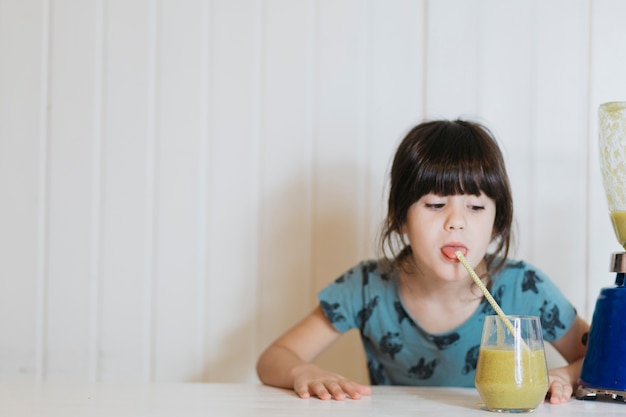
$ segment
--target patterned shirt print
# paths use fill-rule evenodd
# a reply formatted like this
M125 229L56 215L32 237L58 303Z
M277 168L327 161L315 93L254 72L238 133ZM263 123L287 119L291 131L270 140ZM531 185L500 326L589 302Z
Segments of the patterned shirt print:
M473 388L475 370L483 324L485 315L496 314L485 298L470 318L456 329L443 334L431 334L422 329L405 309L399 295L398 277L384 260L367 260L356 265L321 291L318 297L324 312L329 320L338 331L345 332L351 329L359 329L366 354L370 380L373 385L461 386ZM522 261L509 261L504 269L492 279L491 293L507 314L540 316L544 340L550 342L558 340L571 327L576 315L575 309L546 275L536 268Z

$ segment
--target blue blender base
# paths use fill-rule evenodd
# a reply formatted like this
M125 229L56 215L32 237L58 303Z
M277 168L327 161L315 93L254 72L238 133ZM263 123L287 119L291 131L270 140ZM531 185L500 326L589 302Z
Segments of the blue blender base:
M626 288L624 284L625 273L619 272L615 281L616 287L603 288L597 300L587 343L587 351L583 361L578 388L575 395L577 399L595 399L601 396L626 402Z

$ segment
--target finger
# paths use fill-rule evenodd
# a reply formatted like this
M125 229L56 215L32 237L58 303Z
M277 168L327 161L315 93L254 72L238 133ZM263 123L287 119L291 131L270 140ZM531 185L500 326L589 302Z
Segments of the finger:
M323 383L319 382L318 382L311 384L310 389L311 393L315 395L319 398L323 400L328 400L332 398L333 397L332 395Z
M341 401L345 399L346 397L346 393L342 387L338 382L331 382L327 384L326 388L330 393L335 400Z
M308 386L305 384L302 385L296 386L295 385L294 390L299 397L305 399L310 398L311 395Z
M550 404L559 404L567 400L568 397L566 395L567 392L565 386L560 382L555 381L551 385L550 393L551 391L550 400Z
M550 403L553 404L559 404L563 403L567 401L567 398L561 395L562 396L551 396L550 399Z
M573 387L569 384L563 384L562 387L561 403L568 402L571 397L573 393Z
M553 404L557 404L561 402L561 384L555 382L551 384L550 391L550 403Z
M370 387L349 381L345 381L340 385L342 385L343 391L346 392L351 399L359 399L365 395L370 395L371 391Z

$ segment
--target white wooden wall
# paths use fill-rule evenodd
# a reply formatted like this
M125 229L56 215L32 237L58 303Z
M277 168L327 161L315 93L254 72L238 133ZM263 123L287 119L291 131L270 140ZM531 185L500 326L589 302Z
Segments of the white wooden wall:
M316 292L360 259L374 254L376 234L383 216L387 167L396 144L408 129L425 118L466 116L486 123L502 142L510 172L516 205L519 254L551 275L586 319L590 318L599 289L614 282L608 268L610 252L620 250L611 228L597 160L597 108L601 102L626 99L626 2L615 0L152 0L0 0L0 379L114 381L255 381L254 365L260 350L314 306ZM365 373L356 335L352 333L319 361L362 381Z

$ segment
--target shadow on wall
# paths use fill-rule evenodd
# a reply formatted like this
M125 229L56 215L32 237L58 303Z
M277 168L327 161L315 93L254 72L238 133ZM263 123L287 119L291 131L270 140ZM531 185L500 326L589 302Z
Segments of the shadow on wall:
M226 334L222 335L218 341L211 341L208 343L219 345L212 350L217 353L213 358L209 358L203 374L190 382L236 383L257 382L254 372L254 362L257 358L252 358L250 352L251 351L249 343L241 341L246 341L250 340L250 335L255 334L254 318L249 318Z
M252 299L256 300L255 308L242 306L242 316L233 319L234 326L217 339L209 342L215 355L209 358L201 380L212 382L257 382L255 367L258 356L270 343L307 315L317 304L317 292L359 261L363 246L359 239L363 234L358 219L363 217L354 212L364 205L356 202L363 198L354 192L363 188L353 182L364 180L358 177L350 165L334 167L324 167L322 177L316 179L317 191L312 192L312 183L307 175L282 175L274 178L282 184L272 189L271 178L264 179L259 210L258 272L256 285L250 279L250 285L245 285L246 291L256 291L256 295L243 294L239 300L229 300L224 302L240 304ZM358 331L352 331L343 336L317 359L318 364L359 382L368 383L366 362ZM285 184L285 178L291 181Z
M362 241L368 234L365 229L369 223L366 217L369 212L363 192L367 172L358 172L356 166L342 166L324 167L323 179L318 183L315 208L312 213L312 277L314 305L317 305L317 292L326 286L367 256L368 249L375 243ZM369 384L365 355L358 330L353 329L340 337L332 346L318 357L315 362L324 368L338 373L348 378L364 384Z
M312 231L311 242L311 269L312 305L318 306L317 292L326 286L367 256L375 242L364 242L369 234L367 229L370 223L368 216L372 211L367 201L369 172L356 164L336 164L323 166L317 179L311 214ZM365 355L358 330L352 330L342 336L316 360L317 364L358 382L369 384ZM381 190L374 190L377 196Z

